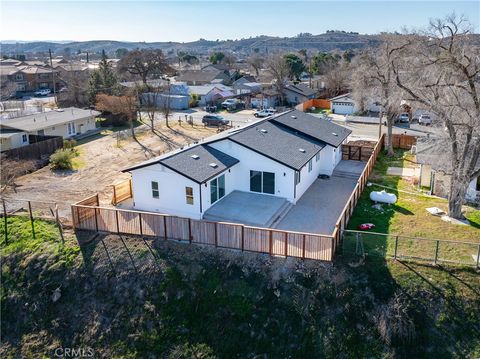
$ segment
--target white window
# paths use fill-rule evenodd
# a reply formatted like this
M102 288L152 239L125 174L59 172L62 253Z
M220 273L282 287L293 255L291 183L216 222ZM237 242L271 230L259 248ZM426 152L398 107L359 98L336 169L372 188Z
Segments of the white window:
M315 157L317 163L320 159L320 152L318 152Z
M75 134L75 125L72 121L71 123L68 123L68 134L71 135L71 134Z
M154 181L152 181L151 184L152 193L152 197L158 199L159 197L159 189L158 182Z
M313 163L312 158L308 163L308 172L311 172L312 171Z
M296 173L295 171L295 178L296 184L299 184L301 181L301 171L297 171Z
M20 73L15 75L15 79L20 81L24 79L23 74Z
M194 203L193 188L191 187L185 187L186 201L187 204L193 205Z
M26 134L23 134L22 137L22 142L24 143L28 142L28 139Z

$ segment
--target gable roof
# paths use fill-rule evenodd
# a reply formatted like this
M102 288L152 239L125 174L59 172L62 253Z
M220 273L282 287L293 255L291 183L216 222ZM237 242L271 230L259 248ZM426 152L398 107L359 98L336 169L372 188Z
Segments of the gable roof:
M297 110L293 110L271 118L269 121L275 122L291 129L302 133L317 140L324 142L334 147L338 147L352 132L352 131L344 127Z
M329 101L347 102L354 102L353 98L351 93L347 93L329 99Z
M66 108L59 111L55 110L51 111L43 112L6 120L1 120L0 125L5 128L12 128L27 131L34 131L69 122L94 116L98 116L101 112L90 110L86 110L73 107Z
M306 97L312 96L316 94L317 92L316 90L312 89L311 88L300 83L295 85L293 84L288 85L285 89L299 94Z
M223 152L204 144L200 144L163 157L159 157L153 160L146 161L136 166L121 171L126 172L156 164L162 165L198 183L203 183L212 178L218 175L239 162L239 160ZM210 165L216 163L216 167ZM198 158L194 158L191 156L198 156Z
M296 170L300 170L303 166L323 148L326 144L313 138L309 138L277 124L272 121L266 120L229 137L230 140Z
M433 170L446 172L446 174L450 174L453 172L452 168L452 164L449 158L451 154L451 146L448 139L440 137L418 137L416 145L416 162L426 165L430 165ZM479 158L474 168L476 170L480 170L480 158Z

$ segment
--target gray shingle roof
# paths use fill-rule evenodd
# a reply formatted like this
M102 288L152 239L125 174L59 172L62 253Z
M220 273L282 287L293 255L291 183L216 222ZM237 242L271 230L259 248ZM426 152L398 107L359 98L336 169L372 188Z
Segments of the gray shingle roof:
M299 170L317 153L325 146L325 143L312 138L308 138L274 122L266 120L266 121L258 123L258 125L249 128L236 134L230 136L229 139L263 155L294 169Z
M303 112L297 110L293 110L279 115L269 120L269 121L278 123L295 131L301 132L306 135L326 143L334 147L338 147L351 133L352 131L346 128Z
M295 85L293 84L286 86L285 90L289 90L299 94L307 97L315 95L317 92L316 90L312 89L309 87L299 83Z
M165 157L162 157L147 161L136 166L123 170L125 172L156 164L160 164L198 183L202 183L214 177L239 162L239 160L207 145L197 145ZM198 158L194 158L191 156L198 156ZM214 163L216 167L210 165Z
M1 120L0 123L1 127L19 129L25 131L34 131L57 125L63 124L72 121L88 118L94 116L98 116L100 112L92 110L86 110L73 107L63 109L38 113L21 117L5 120Z

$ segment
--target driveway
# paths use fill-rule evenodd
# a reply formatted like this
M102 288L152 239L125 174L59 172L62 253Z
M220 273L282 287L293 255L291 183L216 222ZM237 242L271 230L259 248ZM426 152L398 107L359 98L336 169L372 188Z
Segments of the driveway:
M365 165L365 162L349 161L341 161L333 175L328 179L317 179L306 192L281 221L277 224L276 228L280 229L304 232L317 233L329 235L333 232L337 220L347 201L356 185L360 173Z

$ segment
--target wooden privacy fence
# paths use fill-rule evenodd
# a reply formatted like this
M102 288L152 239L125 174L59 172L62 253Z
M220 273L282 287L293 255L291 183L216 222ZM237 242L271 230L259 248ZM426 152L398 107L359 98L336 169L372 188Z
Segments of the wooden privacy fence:
M295 108L300 111L304 111L303 112L307 111L312 107L326 109L330 109L330 101L325 99L311 99L299 104Z
M334 249L333 236L327 235L288 231L266 228L253 227L240 224L199 220L148 212L99 207L97 201L99 196L93 196L76 204L72 205L72 216L74 228L84 230L136 235L160 237L165 239L182 240L202 244L212 245L216 247L227 248L291 257L329 261L333 259ZM84 203L93 203L88 206Z
M21 147L8 150L2 152L2 156L3 155L12 160L38 160L43 158L48 157L52 154L58 149L63 147L63 138L60 136L56 136L43 140Z
M412 146L416 144L417 140L418 139L414 136L402 134L393 134L392 137L392 142L393 148L396 148L410 150Z
M113 191L112 201L112 205L116 205L121 202L125 200L133 197L132 188L132 183L131 179L130 179L115 185L112 185Z
M371 155L365 167L360 176L354 189L342 211L336 223L334 231L332 235L334 239L334 249L335 251L340 243L341 238L341 234L348 222L354 210L360 196L363 191L366 184L369 176L373 170L378 155L383 147L385 139L385 134L383 134L375 146Z
M342 159L347 160L368 161L373 153L374 148L374 144L361 143L351 142L353 143L342 144Z

